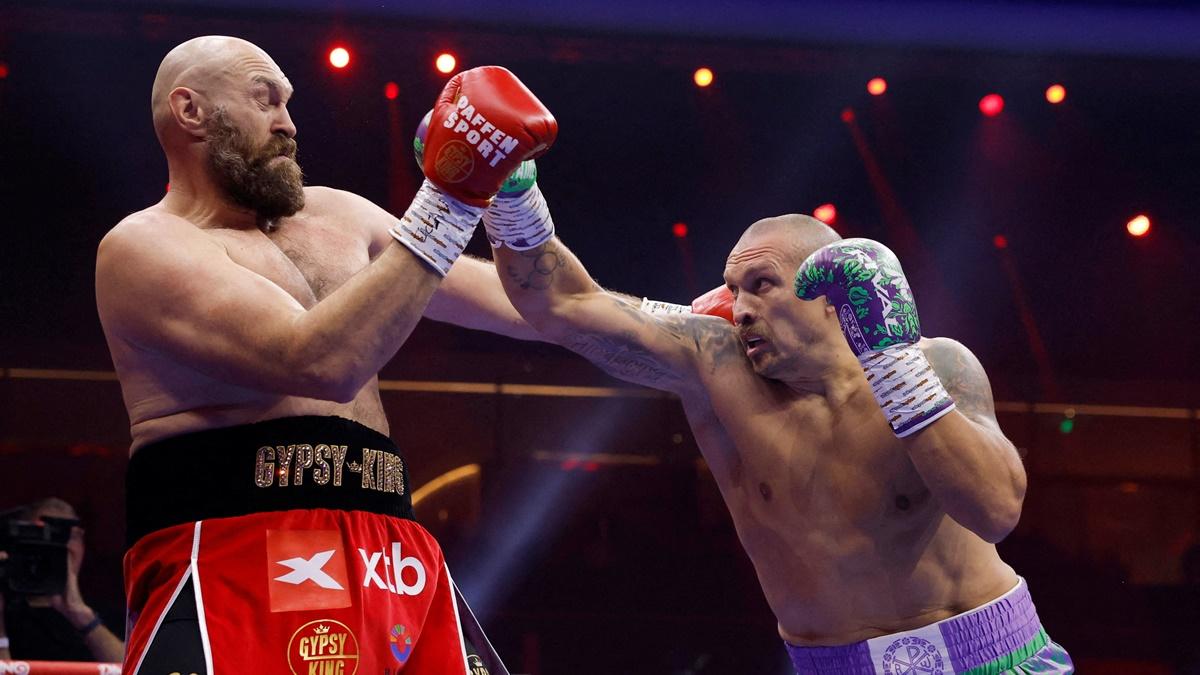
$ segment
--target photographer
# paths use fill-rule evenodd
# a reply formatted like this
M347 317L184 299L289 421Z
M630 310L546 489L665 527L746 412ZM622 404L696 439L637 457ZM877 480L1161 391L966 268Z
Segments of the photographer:
M58 498L46 498L24 507L0 522L5 531L0 538L0 561L0 568L5 571L0 596L0 659L122 662L125 644L103 624L99 616L83 599L78 580L84 554L84 532L71 505ZM21 539L19 532L43 533L40 544L46 558L25 563L26 569L14 569L17 558L15 551ZM48 594L34 594L22 589L30 587L31 580L20 577L30 570L44 570L45 580L36 575L31 583L62 591ZM62 552L65 548L65 581L63 577Z

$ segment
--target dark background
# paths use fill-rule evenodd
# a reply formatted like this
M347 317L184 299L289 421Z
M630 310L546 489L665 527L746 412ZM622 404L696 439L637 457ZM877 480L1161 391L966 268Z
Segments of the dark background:
M1092 672L1171 672L1189 659L1197 602L1180 560L1200 539L1196 254L1200 146L1197 53L1166 32L1136 42L1106 39L1102 24L1062 20L1130 12L1129 27L1200 24L1187 3L1010 3L987 6L1017 22L975 45L943 24L944 37L904 40L895 18L823 36L800 21L794 33L746 15L721 34L719 13L736 5L699 1L692 23L629 21L625 26L578 17L547 26L532 18L483 19L347 3L338 10L122 3L0 5L0 196L0 507L54 492L77 505L90 532L84 589L110 618L120 616L121 486L128 425L95 312L92 279L97 241L121 218L160 199L167 171L149 121L149 88L161 57L182 39L211 32L245 37L270 52L297 88L291 110L308 183L351 190L399 213L417 185L407 143L445 79L430 66L438 50L454 50L462 68L494 63L513 69L556 114L560 140L538 166L560 233L604 286L680 303L719 283L724 257L745 226L757 219L834 202L842 235L878 238L896 249L913 280L926 334L954 336L972 349L989 370L1005 430L1024 453L1031 480L1022 523L1000 551L1029 581L1048 632ZM769 611L675 401L638 390L521 394L508 384L617 385L561 349L423 324L382 375L398 385L384 394L395 438L411 459L415 487L463 464L480 463L480 474L437 493L420 507L511 669L534 673L784 673L786 661ZM350 46L354 60L344 73L330 70L324 56L335 42ZM1007 107L998 119L980 116L976 102L989 91L1004 95ZM963 1L952 16L968 29L991 16ZM1154 220L1149 236L1133 240L1123 227L1138 212ZM440 382L497 384L492 393L453 394ZM1020 23L1031 10L1061 17L1051 31ZM690 80L700 64L716 70L716 84L701 91ZM1054 81L1067 86L1067 102L1050 107L1042 93ZM885 97L869 97L864 82L879 74L889 81ZM1062 45L1023 37L1062 33ZM388 81L399 84L398 101L382 96ZM677 220L690 227L685 240L671 234ZM785 12L769 1L746 7Z

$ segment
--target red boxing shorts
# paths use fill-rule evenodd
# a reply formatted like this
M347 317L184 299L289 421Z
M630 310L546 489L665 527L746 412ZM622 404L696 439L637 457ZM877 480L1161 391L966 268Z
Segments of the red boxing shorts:
M131 545L124 560L129 619L124 672L135 675L267 673L301 675L418 675L475 674L508 675L455 589L438 543L424 528L402 514L411 513L406 471L398 451L385 437L347 420L317 417L285 419L177 437L140 449L131 460L128 480ZM357 495L374 510L348 509ZM229 513L251 505L259 512ZM149 514L150 500L162 500ZM199 517L208 510L220 517Z

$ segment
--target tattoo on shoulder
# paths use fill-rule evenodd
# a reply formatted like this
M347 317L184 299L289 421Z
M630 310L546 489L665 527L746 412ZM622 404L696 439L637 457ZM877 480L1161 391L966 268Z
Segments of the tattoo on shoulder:
M995 422L995 406L989 380L981 364L967 348L956 342L934 342L924 350L927 357L943 384L954 399L957 407L966 416L976 419L984 418Z
M507 265L507 272L511 278L519 284L522 289L545 290L552 285L556 274L566 270L568 265L568 258L560 253L557 246L550 242L541 246L525 251L517 252L522 261L520 265Z

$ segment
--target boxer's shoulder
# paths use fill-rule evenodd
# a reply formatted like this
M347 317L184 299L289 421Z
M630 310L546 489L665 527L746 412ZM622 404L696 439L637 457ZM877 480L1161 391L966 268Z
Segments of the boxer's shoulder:
M190 221L160 208L151 207L127 216L105 234L97 249L98 276L112 263L125 264L129 259L144 256L169 257L171 249L186 249L200 242L210 241L199 227Z
M354 193L340 189L322 186L305 186L305 206L300 216L325 221L333 221L340 226L361 229L363 235L371 242L372 259L377 249L392 241L388 231L395 220L394 216L368 199Z
M134 237L161 235L164 230L199 230L199 226L183 217L172 213L160 205L156 205L130 214L117 223L106 235L104 239Z
M921 338L918 344L960 411L971 419L995 420L995 407L989 380L982 364L971 350L958 341L943 337Z

